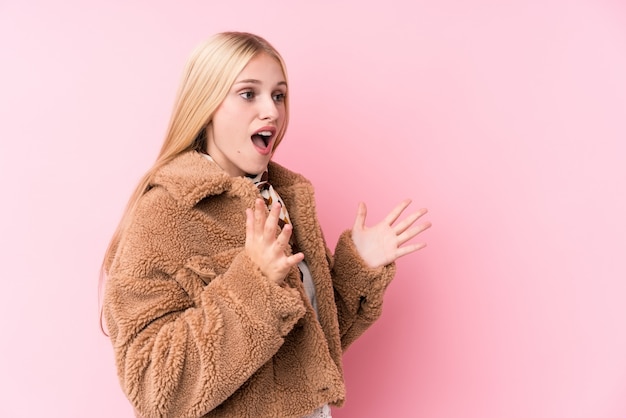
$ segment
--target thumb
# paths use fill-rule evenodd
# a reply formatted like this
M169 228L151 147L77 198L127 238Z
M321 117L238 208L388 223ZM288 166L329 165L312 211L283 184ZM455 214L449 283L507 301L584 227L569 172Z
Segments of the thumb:
M367 213L367 209L365 203L361 202L360 202L358 207L354 225L353 229L357 230L361 230L365 228L365 222Z

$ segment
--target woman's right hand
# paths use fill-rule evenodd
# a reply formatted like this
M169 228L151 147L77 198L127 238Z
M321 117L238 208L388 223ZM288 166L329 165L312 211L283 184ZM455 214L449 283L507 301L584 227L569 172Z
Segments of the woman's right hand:
M290 244L289 240L292 232L292 225L287 223L277 237L276 233L281 207L279 203L274 203L268 215L266 215L265 202L261 199L256 199L254 209L246 208L246 230L245 251L248 256L260 269L263 275L278 285L282 285L286 276L290 269L304 259L304 254L298 253L288 256L286 250Z

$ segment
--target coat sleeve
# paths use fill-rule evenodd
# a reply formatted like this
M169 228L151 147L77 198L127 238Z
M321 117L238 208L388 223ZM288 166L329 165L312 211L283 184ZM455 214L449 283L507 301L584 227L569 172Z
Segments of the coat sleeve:
M344 350L380 317L382 310L383 298L385 290L394 277L396 268L395 263L373 269L366 265L358 253L351 237L351 231L343 231L340 237L335 252L334 259L331 258L331 271L338 315L341 344Z
M201 280L197 272L180 261L193 256L194 252L183 238L187 221L167 209L154 216L154 206L144 203L139 208L118 249L106 286L103 307L107 326L113 344L119 378L123 390L139 414L144 417L200 417L219 405L239 388L265 363L270 360L283 343L285 337L306 310L296 289L278 286L266 279L243 251L238 251L225 271L212 278L206 286L198 285L198 294L193 298L182 283Z

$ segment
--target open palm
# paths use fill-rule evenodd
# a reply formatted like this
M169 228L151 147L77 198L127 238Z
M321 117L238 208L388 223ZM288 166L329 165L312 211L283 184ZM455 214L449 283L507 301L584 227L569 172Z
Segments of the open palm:
M427 213L427 209L421 209L411 214L396 225L393 225L412 201L408 198L399 204L379 223L371 227L365 226L367 211L365 203L360 203L352 232L352 239L359 254L369 267L375 268L389 264L393 262L400 257L416 251L426 246L426 243L418 243L404 244L431 226L430 221L414 225L417 220Z

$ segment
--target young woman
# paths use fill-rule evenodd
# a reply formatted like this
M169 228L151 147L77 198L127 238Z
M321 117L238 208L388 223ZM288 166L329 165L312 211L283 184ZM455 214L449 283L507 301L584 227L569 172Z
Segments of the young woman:
M113 345L121 387L140 417L330 417L330 405L342 405L345 392L341 362L342 352L380 316L384 290L393 278L396 258L423 248L424 244L406 242L430 226L415 223L427 210L420 210L395 223L410 201L403 201L377 226L365 227L366 208L360 204L352 230L342 233L333 256L327 247L316 214L312 185L303 177L271 161L272 154L284 136L288 119L288 86L284 62L276 50L262 38L251 34L230 32L218 34L195 50L187 65L164 144L156 162L137 187L104 258L103 268L106 278L103 313Z

